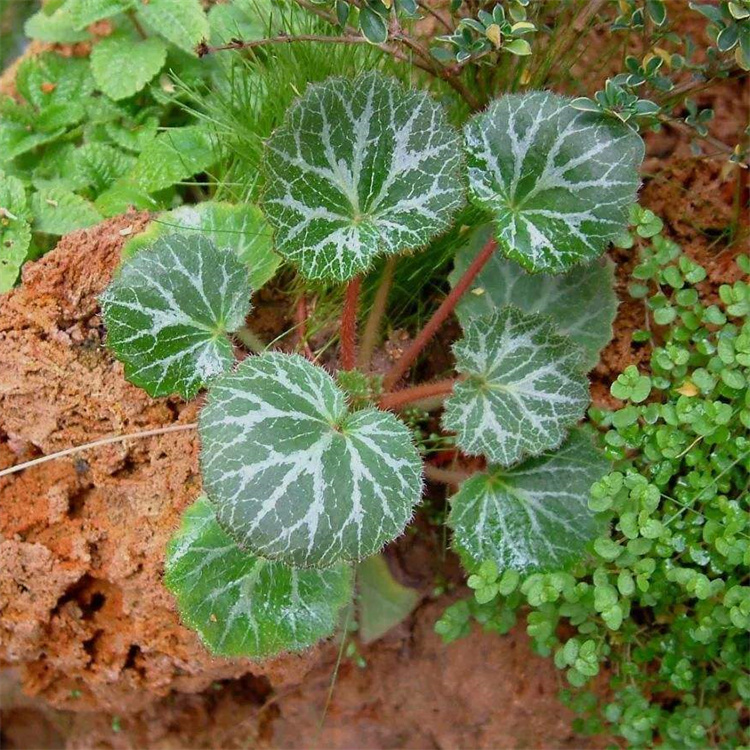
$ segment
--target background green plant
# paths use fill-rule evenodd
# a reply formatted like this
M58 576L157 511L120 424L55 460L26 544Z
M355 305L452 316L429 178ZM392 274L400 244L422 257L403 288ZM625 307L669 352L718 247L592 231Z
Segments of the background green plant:
M528 608L527 630L538 653L551 656L571 687L563 691L563 698L583 715L575 724L580 731L611 733L635 748L660 742L669 747L735 747L748 743L746 703L750 697L750 516L748 508L750 481L750 320L750 288L744 280L718 287L719 300L706 299L705 270L682 253L679 247L658 232L640 251L640 261L633 270L629 294L643 301L649 326L634 337L651 346L650 367L642 371L629 365L611 386L611 393L624 404L614 411L591 409L590 418L599 428L604 449L615 469L593 487L590 508L608 521L605 532L595 539L586 558L572 568L524 577L488 562L479 566L467 581L475 596L450 606L435 627L447 642L468 634L473 619L489 630L505 633L514 625L521 610ZM609 683L609 692L585 690L598 674ZM750 273L750 258L739 256L736 263L744 274Z

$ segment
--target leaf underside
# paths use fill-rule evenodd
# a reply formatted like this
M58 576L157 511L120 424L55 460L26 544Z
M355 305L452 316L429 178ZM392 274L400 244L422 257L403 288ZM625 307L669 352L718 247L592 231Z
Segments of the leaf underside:
M180 615L187 625L196 630L207 647L214 653L222 656L260 658L307 648L334 632L340 609L352 599L352 569L344 564L325 570L298 570L281 563L254 557L241 550L219 526L210 502L203 496L185 511L181 525L168 546L165 567L165 586L176 595Z
M558 332L567 336L581 347L583 368L590 370L598 362L600 350L611 340L613 323L618 304L613 285L614 279L613 263L605 258L587 265L577 266L565 274L553 275L527 273L517 262L502 257L497 251L483 268L457 306L456 315L464 327L473 319L487 315L510 304L525 313L538 313L551 317ZM456 284L493 232L491 225L485 225L475 232L467 243L457 252L454 269L449 277L452 285Z
M365 270L378 254L393 254L422 246L449 226L451 218L463 202L460 139L448 123L440 106L424 93L409 90L376 72L353 79L333 78L320 85L311 85L302 99L288 111L285 121L268 140L265 158L267 189L264 199L265 214L276 228L277 251L296 264L304 276L344 281Z
M301 567L332 565L340 559L356 561L371 555L402 532L421 496L421 461L407 428L392 414L371 408L349 413L344 394L325 371L298 356L269 352L245 359L234 372L226 374L213 385L198 422L202 445L201 462L204 484L217 509L218 521L241 546L258 555Z
M492 463L511 465L526 455L536 455L561 445L568 429L582 417L589 402L588 382L581 368L579 351L568 338L557 334L551 320L543 316L524 314L511 306L492 315L471 321L466 327L464 337L454 345L457 371L468 377L456 385L452 395L446 402L443 423L444 428L456 432L458 445L469 455L483 455Z
M457 494L453 498L448 524L454 531L454 544L470 570L487 560L493 560L500 570L511 569L526 573L563 569L581 556L586 546L602 529L596 514L588 508L590 487L608 471L610 465L594 447L590 438L583 430L575 429L562 448L553 453L530 459L511 469L491 467L484 473L475 475L462 484Z
M226 333L235 331L242 326L250 308L248 271L232 251L218 249L207 239L197 234L190 237L170 235L156 241L153 246L125 262L120 271L101 298L102 310L107 330L109 347L124 364L127 379L156 397L178 393L186 399L192 398L207 381L230 367L234 360L232 345Z
M486 111L471 119L465 128L470 195L475 202L493 214L497 238L505 254L532 272L562 272L579 263L592 261L604 252L609 242L627 227L628 208L635 200L639 183L638 170L644 155L643 140L629 126L599 115L575 110L569 106L570 99L548 92L534 92L521 95L507 95L493 102Z
M273 251L272 231L259 209L251 204L234 205L216 201L205 201L196 205L185 205L171 211L162 213L151 222L146 230L128 241L122 251L124 258L131 257L142 249L151 245L158 238L167 234L180 234L186 236L202 235L213 242L216 247L233 250L241 261L248 266L250 287L257 291L275 274L281 260Z

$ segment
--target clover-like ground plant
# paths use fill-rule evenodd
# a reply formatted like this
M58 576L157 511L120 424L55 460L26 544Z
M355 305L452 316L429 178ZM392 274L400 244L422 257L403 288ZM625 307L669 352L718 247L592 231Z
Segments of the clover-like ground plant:
M305 648L334 631L341 609L352 599L355 567L403 533L422 497L424 476L459 484L448 521L456 548L469 571L487 559L520 571L546 570L576 558L599 528L588 507L589 489L609 468L578 423L589 404L587 374L610 335L616 305L610 265L600 258L611 239L621 234L636 195L643 144L637 133L621 122L570 108L568 98L544 92L504 96L468 121L462 134L452 128L440 104L376 72L350 80L334 78L308 88L267 142L264 168L268 185L260 207L205 207L190 219L194 231L139 238L101 300L110 348L124 364L127 377L155 397L174 393L188 399L207 388L199 423L204 494L188 509L167 551L165 584L175 594L182 617L216 654L257 657ZM452 225L467 195L483 211L481 222L465 229L448 295L389 372L374 375L370 363L378 325L368 319L358 352L355 317L361 280L376 258L421 250ZM266 350L235 362L233 334L243 329L252 293L272 275L280 256L307 279L346 283L338 372L333 373L301 354ZM400 411L427 398L443 409L442 425L464 455L487 467L472 476L426 464ZM464 332L454 346L456 378L408 387L399 385L430 339L455 310ZM215 221L243 222L240 234L216 231ZM237 247L237 239L252 235L262 240Z

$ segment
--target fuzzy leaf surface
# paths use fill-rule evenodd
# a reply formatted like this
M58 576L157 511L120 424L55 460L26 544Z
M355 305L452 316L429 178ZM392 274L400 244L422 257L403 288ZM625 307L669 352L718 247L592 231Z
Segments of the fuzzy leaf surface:
M323 369L296 355L268 352L245 359L234 372L222 376L212 387L198 422L202 445L201 462L204 484L215 505L219 522L241 546L258 555L301 567L327 567L342 559L356 562L374 553L402 532L422 494L421 461L408 430L393 414L371 408L350 412L343 392Z
M441 107L426 94L404 89L400 84L375 72L352 79L334 78L308 88L306 94L288 111L285 121L272 135L266 147L265 164L268 185L264 200L265 213L276 229L277 251L295 263L305 277L345 281L366 269L378 254L392 254L421 246L446 228L463 201L459 136L449 125Z
M493 560L500 570L511 569L526 573L564 568L581 556L586 546L602 528L596 515L588 506L591 485L603 477L609 469L609 465L583 430L575 429L561 449L526 461L510 469L490 466L487 471L473 476L464 482L452 500L448 523L454 533L454 544L471 569L487 560Z
M512 307L506 307L491 316L470 321L462 338L454 346L457 371L467 377L455 386L453 393L446 403L442 422L445 428L456 432L458 445L469 455L484 455L490 462L505 465L513 464L526 455L536 455L561 445L568 429L582 417L589 402L588 381L581 368L579 352L569 339L557 333L551 320L543 316L526 314Z
M192 398L207 381L230 367L234 360L232 345L227 335L242 326L250 308L248 271L232 251L218 249L203 236L169 235L156 241L154 245L126 261L101 298L102 310L108 334L107 343L118 359L124 363L126 378L155 397L178 393L186 399Z
M587 371L597 363L600 351L612 339L612 327L618 304L613 285L614 280L613 265L610 261L601 259L587 265L578 266L561 275L529 274L517 262L504 258L496 251L475 279L470 289L461 299L456 309L457 316L464 327L473 319L490 314L510 304L523 312L544 314L552 318L559 333L566 335L581 348L583 366ZM453 270L449 277L452 285L456 284L493 232L489 224L475 232L468 242L457 252Z
M195 49L198 43L209 37L209 27L208 20L199 0L149 0L149 3L139 3L138 8L138 15L148 24L151 29L188 53L195 54Z
M12 288L16 281L21 267L26 257L31 240L31 231L28 220L26 195L23 184L18 178L8 175L0 171L0 295Z
M206 646L214 653L222 656L260 658L307 648L334 632L339 610L352 599L352 570L345 563L326 570L294 569L280 562L255 557L240 549L218 524L211 503L203 496L184 512L181 526L168 545L165 567L165 586L175 594L182 619L199 634Z
M592 261L603 253L609 243L627 227L629 205L635 202L639 181L638 170L644 155L643 140L630 127L613 119L575 110L569 106L570 99L548 92L532 92L527 94L507 95L494 101L487 110L473 117L465 127L470 196L476 203L494 214L497 238L505 254L532 272L560 273L579 263Z
M28 38L50 43L75 43L83 41L89 37L87 32L76 28L72 15L69 11L66 4L49 14L43 9L28 17L24 25L24 33Z
M136 0L67 0L64 5L65 10L69 13L75 29L83 29L96 22L111 17L136 6Z
M130 97L143 89L161 70L167 58L167 46L161 39L154 37L138 41L125 34L115 34L103 39L93 47L91 54L91 67L94 78L98 86L107 96L116 101Z
M186 205L159 215L145 231L134 237L123 247L123 257L129 257L166 234L175 233L187 236L201 234L210 240L219 248L232 249L248 268L250 285L254 291L260 288L275 274L281 260L273 251L273 240L271 228L258 208L251 204L234 205L217 201L205 201L195 205Z
M102 217L90 201L66 189L57 187L43 188L32 195L31 204L34 217L33 230L39 232L56 235L63 235L73 231L91 226L101 221Z
M216 157L211 137L203 127L193 125L164 130L158 134L153 140L146 144L141 152L130 176L133 182L146 191L153 192L170 187L203 171L213 163Z

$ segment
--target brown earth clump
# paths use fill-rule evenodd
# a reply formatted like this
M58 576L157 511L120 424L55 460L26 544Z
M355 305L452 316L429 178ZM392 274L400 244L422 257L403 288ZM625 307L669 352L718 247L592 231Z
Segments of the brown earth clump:
M215 681L254 672L281 686L298 681L314 661L314 655L285 657L262 665L211 658L192 632L180 626L171 597L161 584L164 548L184 509L200 493L196 432L186 432L106 446L0 479L0 657L8 664L19 665L25 689L62 708L126 711L144 707L172 691L200 691ZM119 262L120 249L128 233L140 230L148 219L145 214L130 214L66 237L51 254L25 268L23 285L3 298L0 308L0 468L104 437L195 421L196 405L169 399L155 400L125 381L121 366L105 351L97 298Z

